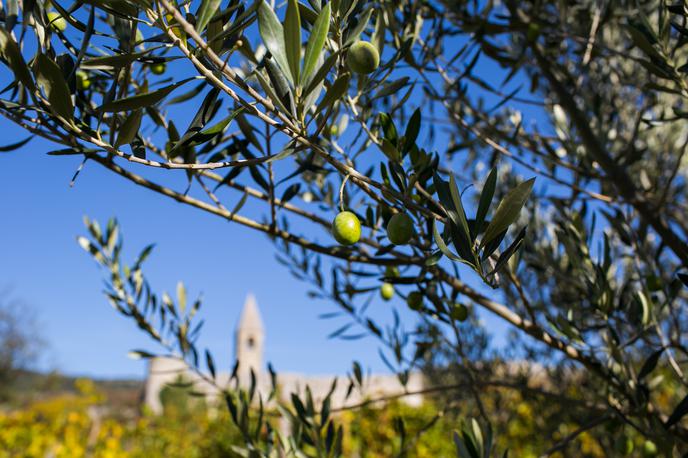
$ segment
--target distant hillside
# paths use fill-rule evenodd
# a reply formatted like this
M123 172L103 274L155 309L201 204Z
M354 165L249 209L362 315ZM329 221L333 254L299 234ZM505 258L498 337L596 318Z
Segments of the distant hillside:
M56 372L44 373L29 371L20 371L9 386L0 386L0 404L14 406L28 403L37 400L64 394L77 393L75 382L80 379L88 379L94 383L98 391L104 394L107 405L120 408L138 407L144 387L144 381L135 379L100 379L96 378L67 376Z

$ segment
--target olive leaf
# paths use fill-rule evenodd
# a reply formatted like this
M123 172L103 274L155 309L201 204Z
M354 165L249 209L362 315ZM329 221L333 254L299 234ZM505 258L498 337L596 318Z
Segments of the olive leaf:
M128 352L127 356L132 359L136 360L143 359L150 359L156 357L156 355L152 353L142 350L132 350Z
M492 168L483 187L480 197L475 219L474 230L472 239L474 240L481 231L483 225L491 204L494 194L496 188L497 174L496 168Z
M167 101L167 105L178 104L190 100L202 92L207 86L204 80L195 87L188 91L178 96L172 98Z
M299 9L296 0L288 0L284 28L284 38L286 51L286 55L289 66L294 82L300 83L300 69L301 47L301 23L299 13Z
M204 126L201 126L189 131L190 135L186 135L176 143L173 149L174 150L181 146L190 147L194 147L208 142L221 135L237 115L244 111L244 107L239 107L238 109L234 110L227 116L213 125L202 130L199 130Z
M500 271L509 260L517 251L521 246L523 244L526 232L526 227L523 227L511 244L498 258L494 268L492 270L488 275L491 275Z
M384 47L385 29L385 25L382 11L377 16L376 20L375 29L372 38L372 42L376 47L380 56L382 56L383 51Z
M492 219L486 229L480 245L484 246L498 235L506 230L518 217L522 209L531 193L534 184L535 178L531 178L517 186L508 192L499 204Z
M321 101L318 105L316 109L317 112L321 111L324 108L332 105L343 96L346 92L348 88L350 78L350 74L344 74L337 79L330 87Z
M324 86L324 80L332 66L329 59L326 61L321 54L317 63L319 70L309 78L304 78L304 84L306 88L302 90L301 97L300 108L302 113L309 110L313 107L319 98ZM322 68L327 65L329 65L326 69Z
M284 112L290 112L293 105L292 101L294 97L290 87L288 79L286 75L272 59L265 59L264 62L265 66L265 70L275 91L275 93L285 108ZM255 72L256 75L259 75L259 72Z
M317 17L306 46L302 78L305 82L315 68L322 52L328 35L330 23L331 9L330 3L328 2Z
M91 69L106 69L123 67L132 63L133 62L162 47L163 46L158 46L139 52L102 56L85 59L81 62L81 67Z
M257 14L260 34L266 47L270 53L292 84L294 83L287 57L284 39L284 32L283 27L271 7L263 0L259 0L261 5L258 7Z
M390 160L390 161L397 162L401 161L401 155L394 144L391 143L387 138L383 138L379 146L382 151Z
M281 198L281 202L284 203L288 202L290 200L299 193L301 187L301 183L295 183L291 185L284 191L284 192Z
M66 82L59 66L52 60L42 53L35 59L34 70L38 86L41 87L46 94L52 110L60 116L68 120L72 119L74 109L69 88Z
M344 46L348 46L358 39L360 35L365 29L369 22L373 12L373 8L369 8L358 18L358 22L354 28L348 31Z
M466 245L467 251L472 251L471 246L470 232L466 215L463 206L460 193L453 174L450 175L449 188L451 197L457 216L458 214L460 232L462 240Z
M416 109L410 118L407 124L406 129L404 135L404 153L408 152L415 143L417 139L420 130L421 120L421 116L420 109Z
M323 83L329 72L332 69L336 62L339 52L335 52L326 58L312 77L303 92L304 100L313 94L317 90L318 94L322 88ZM316 95L314 99L318 99ZM306 108L310 108L307 105Z
M125 98L111 101L101 106L101 112L117 112L133 110L153 105L161 101L175 89L189 81L190 81L196 78L189 78L170 85L152 92L148 92Z
M688 413L688 395L686 395L679 403L674 409L674 410L665 423L665 428L669 428L675 424L684 416Z
M380 124L383 130L384 137L391 141L395 145L398 139L398 134L395 126L393 121L391 117L388 113L380 113L379 116Z
M7 30L0 28L0 55L5 59L19 81L27 88L32 91L35 89L34 83L26 63L22 55L18 45Z
M268 97L282 112L287 113L289 112L284 103L269 83L260 72L256 71L254 75L265 92Z
M317 19L318 13L312 9L300 2L298 2L298 5L301 18L306 21L307 24L313 25Z
M660 349L652 353L645 361L643 365L638 373L637 377L638 381L643 379L653 371L657 365L661 356L664 351L664 348L660 348Z
M6 152L13 151L19 148L20 148L29 142L33 137L34 136L30 136L20 141L10 144L2 146L0 146L0 152Z
M196 14L196 22L195 26L197 30L200 34L205 28L217 11L221 3L221 0L203 0Z
M184 310L185 311L187 303L187 298L186 289L183 283L182 282L178 282L177 287L177 296L179 307L183 314Z
M215 53L219 55L222 50L223 41L220 37L223 31L224 23L222 19L214 19L209 22L207 26L207 35L206 39L209 46Z
M143 114L143 110L136 110L130 114L124 122L119 130L119 133L116 141L114 145L117 148L122 145L131 143L136 136L139 130Z
M453 176L450 177L450 184L447 183L434 173L434 182L440 201L444 207L453 225L457 227L461 239L463 243L461 244L466 244L466 251L470 251L470 241L468 225L466 217L458 190L455 182Z
M461 258L452 252L451 251L446 244L437 227L437 221L433 219L433 236L436 243L441 252L450 259L456 261L461 261Z
M220 108L222 100L217 98L220 93L220 89L214 86L208 93L202 102L191 121L186 131L179 141L179 143L183 143L204 128L206 124L210 122Z

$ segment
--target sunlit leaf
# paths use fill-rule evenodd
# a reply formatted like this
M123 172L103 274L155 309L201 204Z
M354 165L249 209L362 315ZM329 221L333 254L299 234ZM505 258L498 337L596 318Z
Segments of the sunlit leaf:
M283 27L272 8L263 0L259 0L260 2L257 13L259 26L259 31L265 45L268 50L292 84L295 83L291 73L286 51L284 39L284 32Z
M492 219L489 224L481 241L481 246L484 246L502 232L506 230L511 224L517 220L523 207L531 193L534 184L535 178L531 178L515 187L506 194L500 203Z
M284 28L284 38L286 55L289 66L294 82L299 83L301 79L300 72L301 46L301 24L298 5L296 0L288 0Z
M319 57L323 51L329 30L330 23L331 9L329 1L319 14L309 37L305 52L303 72L302 80L306 81L307 79L315 69Z
M205 28L217 11L221 3L221 0L202 0L201 4L196 14L196 21L195 28L200 34Z

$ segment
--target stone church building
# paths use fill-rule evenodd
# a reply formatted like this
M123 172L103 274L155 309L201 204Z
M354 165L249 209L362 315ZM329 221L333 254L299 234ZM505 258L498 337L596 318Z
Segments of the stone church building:
M250 371L253 370L257 377L257 390L265 399L271 388L270 376L263 366L263 354L266 341L266 334L255 297L250 293L246 299L235 332L235 357L240 363L238 376L240 384L247 386L250 379ZM168 357L158 357L149 360L144 397L144 404L155 413L162 414L163 407L159 395L166 385L178 381L180 377L194 383L194 391L205 393L209 402L217 398L220 388L228 386L230 382L230 374L218 373L216 379L217 387L203 379L195 373L181 360ZM356 404L366 399L398 395L407 392L416 392L423 389L423 378L421 373L411 373L405 388L395 375L379 375L373 374L365 377L362 390L355 389L347 396L349 382L346 377L340 377L330 403L333 408ZM317 376L294 373L277 373L277 383L281 394L287 401L291 393L303 394L307 385L310 389L316 402L320 402L328 393L335 378L334 374ZM416 405L422 403L422 396L417 394L402 397L407 404Z

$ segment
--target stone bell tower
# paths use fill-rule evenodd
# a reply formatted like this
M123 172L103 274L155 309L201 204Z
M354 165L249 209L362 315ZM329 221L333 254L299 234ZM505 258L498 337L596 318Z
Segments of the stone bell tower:
M253 294L249 293L246 298L243 308L235 333L235 357L239 362L239 378L242 383L247 383L250 379L250 372L252 369L258 378L262 370L263 361L264 331L263 325L258 308L256 300Z

